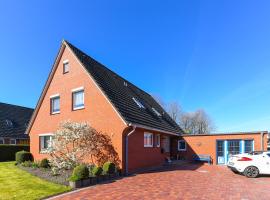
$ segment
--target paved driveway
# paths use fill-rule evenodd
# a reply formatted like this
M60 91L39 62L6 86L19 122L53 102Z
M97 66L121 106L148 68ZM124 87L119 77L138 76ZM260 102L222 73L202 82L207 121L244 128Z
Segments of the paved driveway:
M262 177L254 179L249 179L243 176L235 174L223 166L212 166L204 165L200 166L187 164L180 167L176 167L170 171L157 172L141 174L121 179L114 182L90 187L67 194L62 195L53 199L68 199L72 200L79 199L118 199L131 200L136 199L140 200L145 199L168 199L172 200L177 199L213 199L217 200L222 199L237 199L246 200L257 199L259 200L270 199L270 177Z

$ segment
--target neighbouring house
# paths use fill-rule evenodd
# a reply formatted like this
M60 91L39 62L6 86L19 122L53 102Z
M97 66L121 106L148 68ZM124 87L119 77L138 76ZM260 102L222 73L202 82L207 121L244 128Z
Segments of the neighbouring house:
M214 164L220 165L227 164L230 155L233 155L241 153L247 153L251 151L266 151L268 147L268 141L269 135L267 131L259 131L257 132L246 132L224 133L213 134L195 135L182 135L182 140L180 140L178 145L179 153L180 158L188 160L193 160L195 155L205 154L211 156L213 165Z
M33 112L33 109L20 106L3 103L0 103L0 144L7 144L11 145L22 144L29 144L29 137L27 133L26 135L26 129L30 120L31 116Z
M57 129L62 121L69 120L78 122L83 121L87 121L94 128L107 134L111 137L114 147L120 158L123 171L130 172L147 167L161 165L173 155L177 154L177 146L180 136L183 132L177 124L155 100L152 96L134 85L95 60L68 42L63 41L53 66L39 100L27 130L30 137L30 149L36 161L49 156L44 150L49 148L53 134Z

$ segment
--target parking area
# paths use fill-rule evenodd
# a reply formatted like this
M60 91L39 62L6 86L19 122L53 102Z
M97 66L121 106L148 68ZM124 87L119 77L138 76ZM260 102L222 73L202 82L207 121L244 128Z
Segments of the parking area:
M52 199L115 199L113 200L120 199L138 200L145 199L168 199L172 200L181 199L229 199L250 200L257 199L259 200L270 199L270 177L261 177L253 179L249 179L245 177L232 172L224 166L213 166L203 165L185 164L185 165L172 168L169 170L133 175L135 176L126 177L116 181L86 188L59 196Z

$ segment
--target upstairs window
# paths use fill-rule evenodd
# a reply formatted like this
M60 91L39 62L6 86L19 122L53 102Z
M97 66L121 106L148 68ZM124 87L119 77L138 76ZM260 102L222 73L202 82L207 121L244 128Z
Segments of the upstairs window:
M153 134L151 133L144 133L144 147L153 147Z
M74 89L72 92L73 109L74 110L83 109L84 107L84 89L82 88L77 88L79 89Z
M69 72L69 61L67 60L66 59L63 63L63 72L64 74Z
M60 97L59 95L55 95L50 97L51 105L51 114L56 114L60 113Z
M138 100L137 99L133 97L134 98L132 98L135 103L136 103L139 108L141 108L145 109L144 105Z
M162 115L154 108L152 108L153 112L159 117Z
M9 128L13 127L13 122L11 120L7 119L5 121L7 127L11 127Z
M178 143L178 150L181 151L186 151L186 142L183 140L179 140Z

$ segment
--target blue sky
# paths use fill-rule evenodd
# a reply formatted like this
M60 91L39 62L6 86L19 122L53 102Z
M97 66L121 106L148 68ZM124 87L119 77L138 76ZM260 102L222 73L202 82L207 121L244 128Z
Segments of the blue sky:
M0 102L7 102L31 107L35 107L59 48L62 38L66 39L119 74L148 92L162 97L166 101L179 101L185 111L193 111L199 108L204 108L213 119L219 132L226 131L243 131L270 130L270 24L269 1L156 1L61 1L26 1L0 1Z

